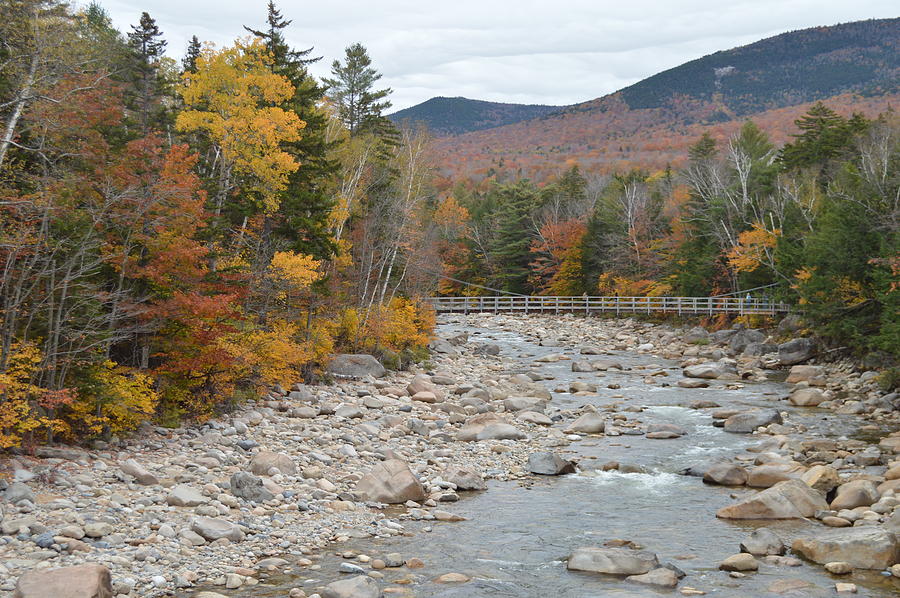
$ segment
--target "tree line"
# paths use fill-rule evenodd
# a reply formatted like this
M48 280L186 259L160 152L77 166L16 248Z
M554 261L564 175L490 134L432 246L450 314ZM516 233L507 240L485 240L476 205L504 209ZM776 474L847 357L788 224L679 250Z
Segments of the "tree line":
M377 88L380 75L362 44L351 44L324 81L309 74L314 48L293 49L284 36L290 23L271 1L262 26L249 26L233 44L219 48L193 37L181 61L167 57L164 33L146 11L125 34L115 29L100 3L77 9L57 0L11 0L0 4L0 385L0 449L54 439L110 438L151 420L174 425L186 417L205 418L270 385L311 379L333 351L368 350L396 363L414 358L428 339L432 315L413 299L431 275L416 267L415 248L438 234L427 212L434 202L426 133L396 127L383 116L391 90Z
M819 102L798 120L790 142L776 148L765 132L750 120L732 137L718 140L705 133L689 150L685 168L652 171L636 168L607 175L585 174L576 162L544 186L498 173L484 182L457 181L439 209L458 214L458 226L443 232L441 252L450 276L503 291L523 294L653 296L710 296L754 290L750 296L766 296L794 304L821 335L860 352L880 352L890 360L900 353L900 241L900 118L891 110L871 120L857 114L846 118ZM445 281L443 292L464 294L493 292Z

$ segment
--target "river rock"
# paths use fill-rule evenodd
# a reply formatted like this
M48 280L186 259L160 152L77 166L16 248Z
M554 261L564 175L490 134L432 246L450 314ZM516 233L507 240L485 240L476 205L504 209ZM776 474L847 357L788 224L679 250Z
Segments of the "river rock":
M527 470L532 473L540 475L560 475L564 474L575 473L576 469L573 462L563 459L554 453L550 452L539 452L529 455L527 466Z
M675 588L678 584L679 578L675 572L665 567L661 567L652 570L647 573L639 575L633 575L626 578L626 581L662 587Z
M297 470L296 466L290 457L283 453L278 453L270 451L261 451L252 457L250 464L250 470L253 474L260 475L268 475L273 468L286 475L292 475L296 474Z
M18 580L12 598L113 598L110 572L105 566L97 564L85 564L81 565L54 569L35 570L24 573Z
M457 433L457 440L463 441L496 440L508 439L517 440L526 438L526 435L511 425L503 418L495 413L489 412L469 417L463 426Z
M545 426L551 426L554 421L544 414L533 411L519 411L516 416L516 420L522 422Z
M230 489L232 494L237 497L245 500L262 503L274 499L274 494L264 487L263 479L247 472L237 472L230 477Z
M591 363L587 361L573 361L571 365L571 371L573 372L580 373L593 372L594 369Z
M812 517L818 510L826 510L828 506L822 494L797 479L778 483L774 486L717 511L716 516L723 519L788 519Z
M120 464L120 468L122 472L135 478L138 483L144 485L155 485L159 483L158 478L148 471L134 459L128 459Z
M488 489L486 483L482 475L478 472L470 468L459 466L451 466L445 470L441 475L443 479L456 485L457 489L462 490L472 490L479 491Z
M788 378L786 380L787 383L794 384L801 382L805 382L812 383L824 379L824 372L823 368L819 366L803 365L796 365L791 367Z
M377 583L374 579L365 575L361 575L351 578L330 583L322 590L321 594L322 598L380 598L382 594Z
M826 400L824 393L820 390L816 388L798 388L791 393L789 397L789 401L792 405L799 406L817 406L821 403Z
M773 409L753 409L735 414L727 418L724 423L724 430L728 432L739 433L751 433L760 427L769 425L775 423L782 423L783 421L779 412Z
M240 527L227 521L220 519L208 517L194 517L190 523L190 530L194 532L206 540L212 542L220 539L225 538L233 542L241 542L244 538L244 533Z
M795 479L799 479L803 472L803 468L800 464L778 463L772 463L761 465L751 468L748 472L747 485L756 488L768 488L780 482Z
M528 410L528 411L543 412L547 402L543 399L532 397L510 397L502 401L506 411L513 412Z
M172 488L166 499L167 504L174 506L189 507L197 506L208 503L210 499L191 487L185 484L179 484Z
M817 531L815 536L797 538L792 545L793 552L811 561L821 564L836 561L843 561L858 569L885 569L900 561L900 543L893 533L871 526L845 528L830 528Z
M436 384L432 381L432 377L426 374L416 374L408 384L406 388L408 394L412 396L420 392L430 392L436 395L440 392Z
M846 509L852 509L861 506L870 506L878 500L879 494L874 483L868 480L861 479L848 482L839 486L837 489L835 497L831 504L831 509L835 510Z
M689 366L683 369L683 376L691 378L712 379L716 379L729 372L722 364L713 362L699 364Z
M4 497L6 501L12 504L27 500L33 503L35 500L35 495L29 486L21 482L14 482L8 486L4 492Z
M741 551L747 553L757 556L778 555L783 555L786 549L785 544L775 532L768 528L763 527L755 530L746 538L741 542L740 547Z
M707 469L703 476L703 481L712 484L732 486L737 486L746 484L748 478L748 474L746 469L738 465L725 463L716 463Z
M731 556L722 561L719 566L719 570L740 572L747 571L754 571L758 570L758 563L752 554L744 553L740 553Z
M811 487L825 494L826 494L839 485L841 482L838 472L832 467L825 465L815 465L801 475L801 480Z
M687 332L683 337L683 342L687 344L694 344L705 343L709 341L709 334L707 330L701 327L694 327Z
M371 376L378 378L384 376L386 372L385 368L381 365L375 357L365 354L341 354L336 356L327 364L326 369L327 373L338 376L354 378L363 378L367 376Z
M766 340L766 335L762 331L754 329L744 329L739 331L729 339L729 349L735 354L742 354L748 346L754 344L761 344Z
M398 459L390 459L376 465L357 482L355 491L363 500L368 501L393 504L403 503L410 500L415 501L423 501L426 496L425 491L421 483L412 472L406 462Z
M605 418L595 411L588 411L579 417L566 428L566 433L596 434L600 434L604 432L605 428Z
M640 575L648 572L658 567L659 563L657 556L651 552L633 550L625 548L582 547L574 550L568 558L567 569L572 570L617 575Z
M816 351L816 345L814 340L809 338L798 338L778 345L779 362L783 365L794 365L806 361L814 356Z

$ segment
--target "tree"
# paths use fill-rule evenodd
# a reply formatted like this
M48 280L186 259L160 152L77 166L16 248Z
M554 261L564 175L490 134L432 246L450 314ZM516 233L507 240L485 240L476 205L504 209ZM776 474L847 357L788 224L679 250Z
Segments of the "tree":
M163 116L162 98L164 94L164 82L161 75L160 66L167 44L155 21L147 12L142 12L138 25L131 26L132 30L128 35L128 43L133 55L130 77L132 92L127 97L127 106L137 114L137 119L142 133L146 134L150 128L162 128Z
M197 60L201 54L202 46L196 35L193 35L190 40L184 57L182 60L182 72L196 72L197 66Z
M393 91L389 88L375 90L374 86L382 76L377 70L371 67L372 62L365 47L358 43L353 43L345 49L345 63L335 60L331 66L332 78L323 79L329 89L329 97L336 104L340 118L353 135L366 131L380 131L386 126L386 120L381 113L391 106L391 102L384 99Z
M864 121L857 116L849 121L841 116L821 102L817 102L807 113L794 123L802 131L794 136L795 141L787 144L782 148L779 158L786 170L815 166L824 167L828 161L839 156L848 149L854 136L862 131L865 126Z

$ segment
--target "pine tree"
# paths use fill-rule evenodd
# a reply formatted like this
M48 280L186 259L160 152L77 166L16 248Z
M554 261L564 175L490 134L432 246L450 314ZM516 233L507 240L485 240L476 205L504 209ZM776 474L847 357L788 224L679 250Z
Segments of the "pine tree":
M393 91L389 88L375 90L374 86L382 76L377 70L371 67L372 62L365 47L356 42L345 49L345 65L336 59L332 65L332 78L325 78L324 82L328 85L330 98L337 104L340 118L353 135L365 131L382 131L389 122L381 113L391 106L391 102L384 99Z
M196 72L197 60L200 56L202 47L200 42L196 35L193 35L190 41L189 41L185 56L182 60L182 72Z
M162 33L154 20L147 12L142 12L138 25L132 27L132 32L128 33L128 42L133 54L133 61L130 71L130 81L132 88L127 106L137 114L137 120L141 130L145 134L152 128L163 128L166 118L162 101L165 85L160 73L160 61L163 57L167 43L162 37Z
M521 180L515 183L500 186L496 191L497 197L497 208L492 216L496 229L496 234L489 248L490 257L496 270L492 280L500 289L511 292L525 294L529 292L528 283L530 267L532 235L528 233L533 211L538 204L538 192L528 180Z

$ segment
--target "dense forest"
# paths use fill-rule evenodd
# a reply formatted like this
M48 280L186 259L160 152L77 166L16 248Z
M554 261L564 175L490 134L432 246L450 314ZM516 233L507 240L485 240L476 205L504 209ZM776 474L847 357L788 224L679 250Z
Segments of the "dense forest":
M683 169L632 168L605 175L585 174L576 163L544 186L500 171L484 181L457 181L439 208L446 216L442 251L445 267L452 277L511 293L563 295L676 296L710 296L755 289L756 296L770 296L798 306L820 334L856 351L897 356L900 343L900 118L891 110L871 120L858 114L846 119L822 103L797 120L790 142L778 148L752 120L722 144L706 133L689 148ZM444 280L444 292L466 294L487 292Z
M459 97L455 98L435 97L417 105L392 113L389 117L394 123L401 124L405 122L422 123L436 136L452 135L502 126L547 115L562 110L562 106L514 104L483 101Z
M268 385L308 380L334 350L370 350L392 364L408 359L428 341L432 315L408 299L424 276L411 265L409 249L437 233L418 220L428 192L427 138L421 131L397 129L381 114L391 105L364 46L353 43L332 66L332 77L321 82L309 74L307 65L319 59L310 48L292 49L284 39L290 23L274 4L230 46L218 48L193 38L180 63L166 56L166 38L151 15L143 13L127 33L115 30L102 6L94 2L81 11L56 0L3 1L0 19L0 263L0 449L48 439L83 439L121 434L151 419L172 425L187 417L205 418Z

